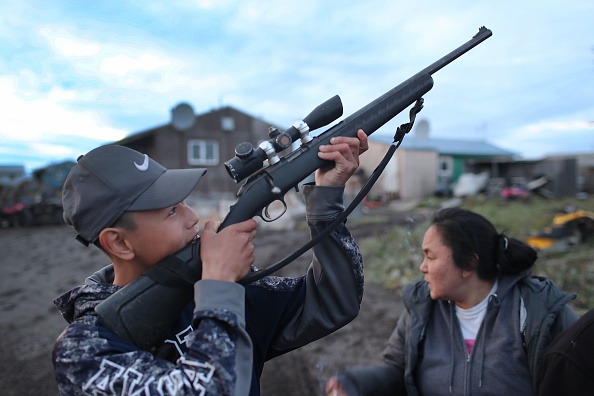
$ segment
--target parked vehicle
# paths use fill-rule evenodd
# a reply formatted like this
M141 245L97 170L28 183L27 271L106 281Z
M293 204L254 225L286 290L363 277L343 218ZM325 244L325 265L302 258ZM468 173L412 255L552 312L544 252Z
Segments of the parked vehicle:
M32 177L23 178L15 182L0 183L0 227L11 227L56 224L64 224L62 216L61 190L65 179L75 162L67 161L47 166L34 171Z

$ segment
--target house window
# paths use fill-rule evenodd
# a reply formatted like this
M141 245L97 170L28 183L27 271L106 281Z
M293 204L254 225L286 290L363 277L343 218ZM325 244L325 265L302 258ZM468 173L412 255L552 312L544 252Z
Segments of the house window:
M188 140L188 164L193 165L218 165L219 161L219 145L217 141L207 140Z
M451 177L453 174L453 158L449 156L440 156L439 161L439 166L438 175L441 177Z

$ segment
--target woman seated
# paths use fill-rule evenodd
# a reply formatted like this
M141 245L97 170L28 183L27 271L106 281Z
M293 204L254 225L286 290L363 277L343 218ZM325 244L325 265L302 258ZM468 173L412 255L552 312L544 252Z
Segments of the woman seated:
M576 296L562 292L550 279L530 276L529 271L537 259L537 252L525 243L497 232L492 223L479 214L459 208L448 208L435 213L432 224L425 234L422 245L424 259L420 267L424 280L406 286L401 294L405 307L383 353L384 365L349 369L328 380L325 391L330 395L426 395L435 394L474 395L534 395L538 393L540 369L546 349L555 336L579 317L567 304Z

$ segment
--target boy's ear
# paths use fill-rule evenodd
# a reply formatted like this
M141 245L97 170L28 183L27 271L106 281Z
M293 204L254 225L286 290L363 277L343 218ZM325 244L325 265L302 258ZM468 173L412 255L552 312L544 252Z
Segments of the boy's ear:
M126 238L126 233L124 229L117 227L114 227L108 228L102 230L99 236L99 241L101 245L109 255L117 257L123 260L130 260L134 257L134 253Z

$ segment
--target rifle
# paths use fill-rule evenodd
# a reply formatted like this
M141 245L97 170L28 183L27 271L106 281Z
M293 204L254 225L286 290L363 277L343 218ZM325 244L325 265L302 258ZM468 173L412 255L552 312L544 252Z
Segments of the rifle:
M329 143L331 138L337 136L355 137L360 128L370 135L413 103L422 100L422 96L433 87L433 74L488 38L493 32L482 26L472 39L376 99L329 129L315 137L309 133L313 130L327 125L342 115L342 104L339 97L335 96L316 108L306 117L285 131L270 130L270 140L261 143L256 150L248 143L242 143L236 147L236 156L224 164L229 174L237 182L247 179L237 192L237 199L222 222L220 229L257 216L272 221L268 215L268 206L275 201L282 200L285 194L322 166L332 166L329 162L318 157L318 147ZM198 240L189 244L177 253L164 259L141 275L138 279L122 288L97 306L95 310L110 330L120 337L129 341L146 350L154 347L192 299L194 283L201 279L201 265ZM277 154L288 148L297 140L301 140L301 146L282 158ZM255 272L239 282L245 284L256 279Z

